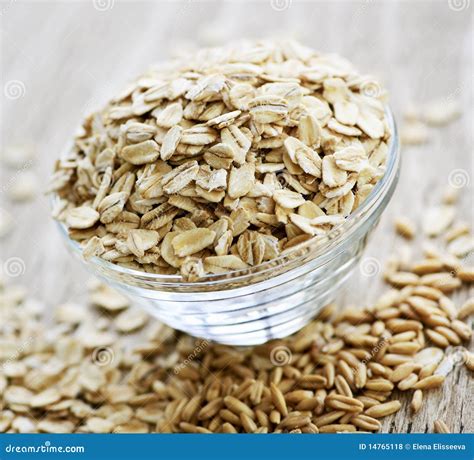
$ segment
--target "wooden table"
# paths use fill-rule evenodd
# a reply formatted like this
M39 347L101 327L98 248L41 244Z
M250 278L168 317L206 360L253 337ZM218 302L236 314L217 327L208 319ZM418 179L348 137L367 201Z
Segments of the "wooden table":
M393 108L400 121L402 109L412 102L421 103L437 98L462 100L463 116L449 126L431 130L433 138L428 145L404 149L401 179L396 193L369 245L366 255L381 262L403 242L394 236L392 225L394 216L403 213L417 220L426 206L438 201L452 171L461 168L473 184L473 89L472 8L467 1L385 2L302 2L287 0L251 2L123 2L108 0L27 3L7 0L1 2L1 59L2 89L15 80L20 90L19 97L8 98L2 93L1 147L16 143L33 143L37 150L34 168L45 187L54 161L70 139L84 112L99 106L129 79L146 68L151 63L176 51L197 44L213 44L231 38L291 35L318 49L340 53L350 58L358 67L381 77L389 89ZM1 260L17 256L25 262L25 273L14 281L27 285L31 293L52 305L82 296L87 273L67 252L49 215L48 198L43 196L22 205L10 203L1 192L0 207L14 214L16 230L1 242ZM473 381L464 368L457 368L449 377L442 390L430 392L422 411L413 419L405 418L403 411L385 421L383 431L406 432L431 432L434 419L442 418L454 432L474 432ZM341 302L363 305L374 299L380 292L381 284L376 277L367 277L357 270ZM461 190L460 215L472 225L473 189L467 186ZM14 181L18 171L1 168L2 192ZM469 297L469 292L461 292L458 301Z

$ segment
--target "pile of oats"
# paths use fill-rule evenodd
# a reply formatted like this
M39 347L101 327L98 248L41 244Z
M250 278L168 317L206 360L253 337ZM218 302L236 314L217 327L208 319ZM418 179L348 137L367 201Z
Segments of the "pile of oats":
M174 331L134 308L124 296L108 287L95 282L91 286L89 305L68 302L55 308L53 325L45 321L46 306L28 298L23 287L0 285L0 432L93 433L148 433L152 432L229 433L301 433L376 432L381 429L383 418L402 410L406 417L416 417L432 389L441 388L448 374L463 363L467 371L474 371L474 354L466 349L472 336L473 297L462 303L454 302L452 294L474 283L474 269L465 250L473 233L452 219L437 236L447 244L426 247L422 258L413 260L403 251L389 260L383 277L393 286L366 308L349 307L338 312L333 305L327 306L317 319L293 336L255 347L239 348L215 344ZM450 432L444 421L433 419L433 431ZM417 236L416 228L409 225L411 239ZM405 237L406 222L396 230ZM410 397L397 399L401 392Z
M224 48L205 49L185 58L158 66L136 80L102 110L87 117L71 151L57 162L50 190L61 198L52 214L68 227L71 238L81 244L86 258L97 256L124 267L162 274L180 274L188 278L197 278L206 273L218 274L258 265L315 236L326 234L359 206L383 175L391 134L385 114L384 91L365 91L374 79L359 74L347 60L335 55L321 54L292 41L278 42L243 42Z

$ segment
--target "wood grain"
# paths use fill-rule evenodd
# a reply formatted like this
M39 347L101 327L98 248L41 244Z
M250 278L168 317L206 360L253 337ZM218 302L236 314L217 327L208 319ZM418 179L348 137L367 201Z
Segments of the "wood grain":
M2 96L1 146L17 143L34 143L37 153L34 168L45 187L54 162L72 135L83 113L100 105L129 79L155 61L180 48L235 38L292 35L318 49L340 53L350 58L359 67L383 78L391 94L391 104L399 120L403 108L410 102L423 103L435 98L455 98L463 102L463 116L449 126L432 130L432 141L423 147L404 149L402 171L398 189L370 242L366 255L382 263L389 253L403 244L392 232L393 217L402 213L418 220L427 206L438 201L452 171L461 168L473 182L473 88L471 6L458 12L451 9L447 1L405 2L300 2L296 1L224 2L126 2L98 1L29 3L18 1L2 1L1 6L1 63L2 88L13 79L24 84L24 95L16 100ZM1 169L2 188L0 207L13 213L16 223L15 232L1 243L1 260L18 256L25 261L26 272L14 281L27 285L31 293L51 305L83 297L86 272L66 251L50 218L48 198L41 196L29 204L18 205L8 202L5 191L18 172ZM430 392L420 413L411 418L404 409L384 422L383 430L398 432L431 432L434 420L441 417L454 432L474 432L474 383L464 368L458 367L449 377L442 390ZM377 277L366 277L360 270L355 272L340 303L360 305L370 303L383 288ZM460 217L473 225L473 196L471 186L461 189ZM458 295L458 303L473 293L471 289Z

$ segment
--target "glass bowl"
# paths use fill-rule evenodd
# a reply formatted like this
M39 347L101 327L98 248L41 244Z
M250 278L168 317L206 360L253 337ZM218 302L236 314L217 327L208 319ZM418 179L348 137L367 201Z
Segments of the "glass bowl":
M400 161L398 136L392 113L387 109L387 118L392 134L388 151L385 174L359 208L340 225L324 236L311 239L275 259L244 270L230 272L223 275L208 275L195 282L185 282L180 275L159 275L125 268L96 257L87 262L83 259L80 245L69 238L67 228L58 222L62 235L71 251L84 262L89 270L108 284L125 294L155 317L174 328L208 340L230 345L254 345L290 335L304 326L326 305L334 299L337 293L356 265L371 233L392 196L398 180Z

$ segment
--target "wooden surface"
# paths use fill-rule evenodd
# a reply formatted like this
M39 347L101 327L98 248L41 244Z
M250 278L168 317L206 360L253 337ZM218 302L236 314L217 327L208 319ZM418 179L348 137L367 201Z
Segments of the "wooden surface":
M37 151L34 167L44 188L55 159L67 143L79 122L82 114L101 104L129 79L155 61L177 50L198 44L211 44L231 38L291 35L320 50L338 52L350 58L359 68L381 77L390 91L392 105L398 120L404 107L411 102L422 103L437 98L462 100L463 116L449 126L431 130L433 138L426 146L404 149L401 179L396 193L369 245L366 255L381 265L389 253L403 244L392 232L393 217L403 213L417 220L427 205L437 202L453 171L460 169L471 184L461 189L460 216L472 225L473 140L472 135L473 88L472 7L465 2L302 2L286 0L251 2L123 2L108 0L79 2L37 2L5 1L1 3L1 51L2 103L1 144L33 143ZM24 262L25 272L13 281L28 285L31 293L52 305L82 297L87 276L82 266L68 254L49 215L48 199L42 195L27 204L13 204L6 199L6 193L19 171L1 168L2 189L0 207L13 214L16 222L15 232L1 242L1 260L19 256ZM461 366L450 374L442 391L431 391L421 412L415 418L408 418L403 411L385 421L384 431L407 432L432 431L432 422L438 418L444 419L453 432L474 432L473 380ZM341 303L362 305L376 298L382 287L378 276L368 276L361 269L354 274L341 298ZM20 97L6 97L6 85L12 81L20 81ZM458 296L459 302L470 294L462 291ZM456 12L453 4L462 7Z

